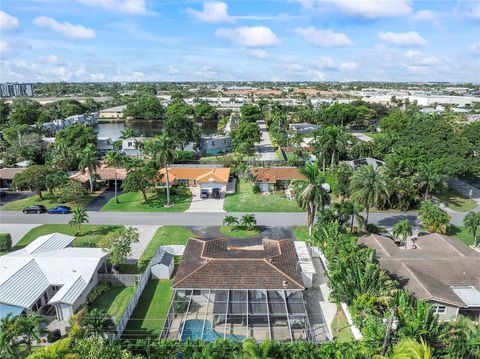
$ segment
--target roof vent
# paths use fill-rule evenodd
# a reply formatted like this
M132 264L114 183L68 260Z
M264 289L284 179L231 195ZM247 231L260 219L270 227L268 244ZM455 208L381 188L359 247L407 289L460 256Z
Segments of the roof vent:
M282 284L284 288L287 287L288 284L287 281L283 281Z

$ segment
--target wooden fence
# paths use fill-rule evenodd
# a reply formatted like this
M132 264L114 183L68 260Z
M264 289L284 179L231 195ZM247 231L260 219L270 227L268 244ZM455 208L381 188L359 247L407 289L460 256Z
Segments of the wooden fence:
M104 282L109 284L113 287L134 286L136 287L140 281L142 276L134 274L98 274L98 282Z

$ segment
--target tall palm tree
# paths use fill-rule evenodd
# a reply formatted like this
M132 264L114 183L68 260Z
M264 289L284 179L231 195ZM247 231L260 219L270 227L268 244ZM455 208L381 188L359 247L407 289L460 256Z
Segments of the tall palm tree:
M114 168L115 176L114 184L115 196L115 200L117 204L119 203L118 198L118 188L117 184L118 180L117 171L117 167L123 166L124 158L119 152L115 151L109 151L105 156L104 160L107 165Z
M330 203L330 196L323 186L325 182L325 177L319 169L317 163L306 163L305 167L300 169L300 171L306 178L306 180L298 181L295 183L296 189L296 200L301 208L307 211L307 215L306 220L309 233L311 236L316 214L318 207L322 210Z
M17 334L23 338L27 348L29 354L33 353L32 352L31 347L33 339L39 341L41 336L47 332L41 328L41 324L45 322L45 319L35 313L26 316L20 316L16 318L16 323L15 323Z
M165 168L166 187L167 199L166 207L171 207L173 204L170 203L170 186L168 166L174 161L176 153L175 152L175 146L172 140L165 134L157 135L153 140L146 142L145 147L146 151L150 154L151 158L156 162L159 167L163 165Z
M343 205L343 209L342 210L345 217L345 221L347 221L347 217L350 221L350 232L353 232L354 222L356 221L360 229L363 227L365 220L361 213L362 213L363 209L364 209L363 206L358 203L354 201L349 200L345 200Z
M409 219L403 219L394 224L393 229L393 233L394 237L399 238L403 244L405 244L408 236L412 234L412 228L411 223L407 220Z
M373 207L378 207L387 201L389 193L387 186L385 177L379 168L375 168L371 165L366 165L361 167L353 174L350 186L351 194L351 198L365 207L366 215L365 222L365 226L368 226L369 210Z
M419 191L424 191L424 200L426 201L428 198L429 193L430 193L436 189L442 188L446 188L447 186L445 177L439 174L437 168L431 163L427 163L422 165L421 165L416 176L417 187Z
M346 131L344 127L338 126L328 126L323 129L319 140L323 143L322 147L331 155L330 165L334 165L338 155L346 150L350 136Z
M84 207L77 207L72 210L72 217L70 221L69 220L69 225L77 228L77 233L80 233L82 223L88 223L89 221L88 216Z
M463 222L468 231L472 234L473 238L473 244L475 248L478 245L477 242L477 234L480 228L480 212L476 212L470 211L465 217Z
M15 328L16 322L15 318L10 314L6 314L8 315L0 320L0 358L17 358L17 348L18 344L16 341L17 336Z
M93 193L94 186L95 173L96 169L100 164L98 154L95 145L89 143L84 149L77 154L77 157L79 161L79 168L84 174L88 169L90 188L90 192Z

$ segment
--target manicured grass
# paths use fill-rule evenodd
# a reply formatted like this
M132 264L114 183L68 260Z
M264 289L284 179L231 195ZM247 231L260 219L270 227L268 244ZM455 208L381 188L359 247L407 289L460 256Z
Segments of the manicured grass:
M118 323L126 309L129 302L135 291L135 287L113 287L107 291L101 294L90 306L92 308L102 309L115 318L115 322Z
M446 192L440 193L435 194L435 196L438 200L451 209L458 212L467 212L473 210L477 205L475 201L467 198L458 192L452 189L448 189Z
M59 203L58 198L47 193L43 193L43 200L40 200L38 196L36 195L7 203L0 207L4 211L20 211L24 208L36 204L43 205L47 207L47 209L53 208L59 205L65 205L74 208L80 206L85 206L99 193L90 194L83 196L80 203Z
M296 226L293 231L295 236L296 240L301 241L307 241L309 238L308 230L306 226Z
M246 227L242 226L235 226L231 228L230 228L226 226L221 226L223 227L220 227L219 231L227 237L242 238L252 237L257 236L260 232L259 228L255 227L249 230Z
M173 281L169 280L149 280L129 321L123 334L123 338L127 339L134 338L145 339L148 337L158 339L164 324L169 308L173 292L171 286Z
M353 336L348 323L342 309L338 308L335 316L331 324L332 329L334 338L339 342L349 342L353 340Z
M131 192L122 194L118 198L120 203L116 204L114 197L106 203L101 210L102 211L131 212L183 212L189 208L191 201L191 194L187 196L171 195L171 201L175 204L169 208L165 208L164 205L166 202L166 195L158 195L153 192L147 194L147 200L145 203L141 192Z
M285 197L284 193L267 194L253 193L253 185L242 180L237 183L236 193L226 195L224 205L224 209L228 212L303 212L298 206L295 200L290 200Z
M45 224L32 229L27 233L24 236L11 251L20 249L24 247L40 236L56 232L74 236L77 238L73 241L74 246L82 247L86 241L95 243L97 247L105 247L108 243L108 239L111 234L122 229L123 226L119 225L95 225L85 224L81 226L81 232L76 236L76 229L67 224Z
M472 234L468 232L467 228L463 226L459 226L459 227L451 225L449 229L447 234L461 241L467 245L473 245L473 238ZM477 241L478 243L478 238Z

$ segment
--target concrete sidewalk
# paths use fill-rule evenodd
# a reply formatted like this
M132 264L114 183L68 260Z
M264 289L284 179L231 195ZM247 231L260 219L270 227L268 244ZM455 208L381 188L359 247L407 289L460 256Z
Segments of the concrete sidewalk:
M139 242L132 244L131 251L131 259L139 259L145 249L148 245L152 239L158 228L162 226L154 225L135 225L131 226L137 229L139 233Z

